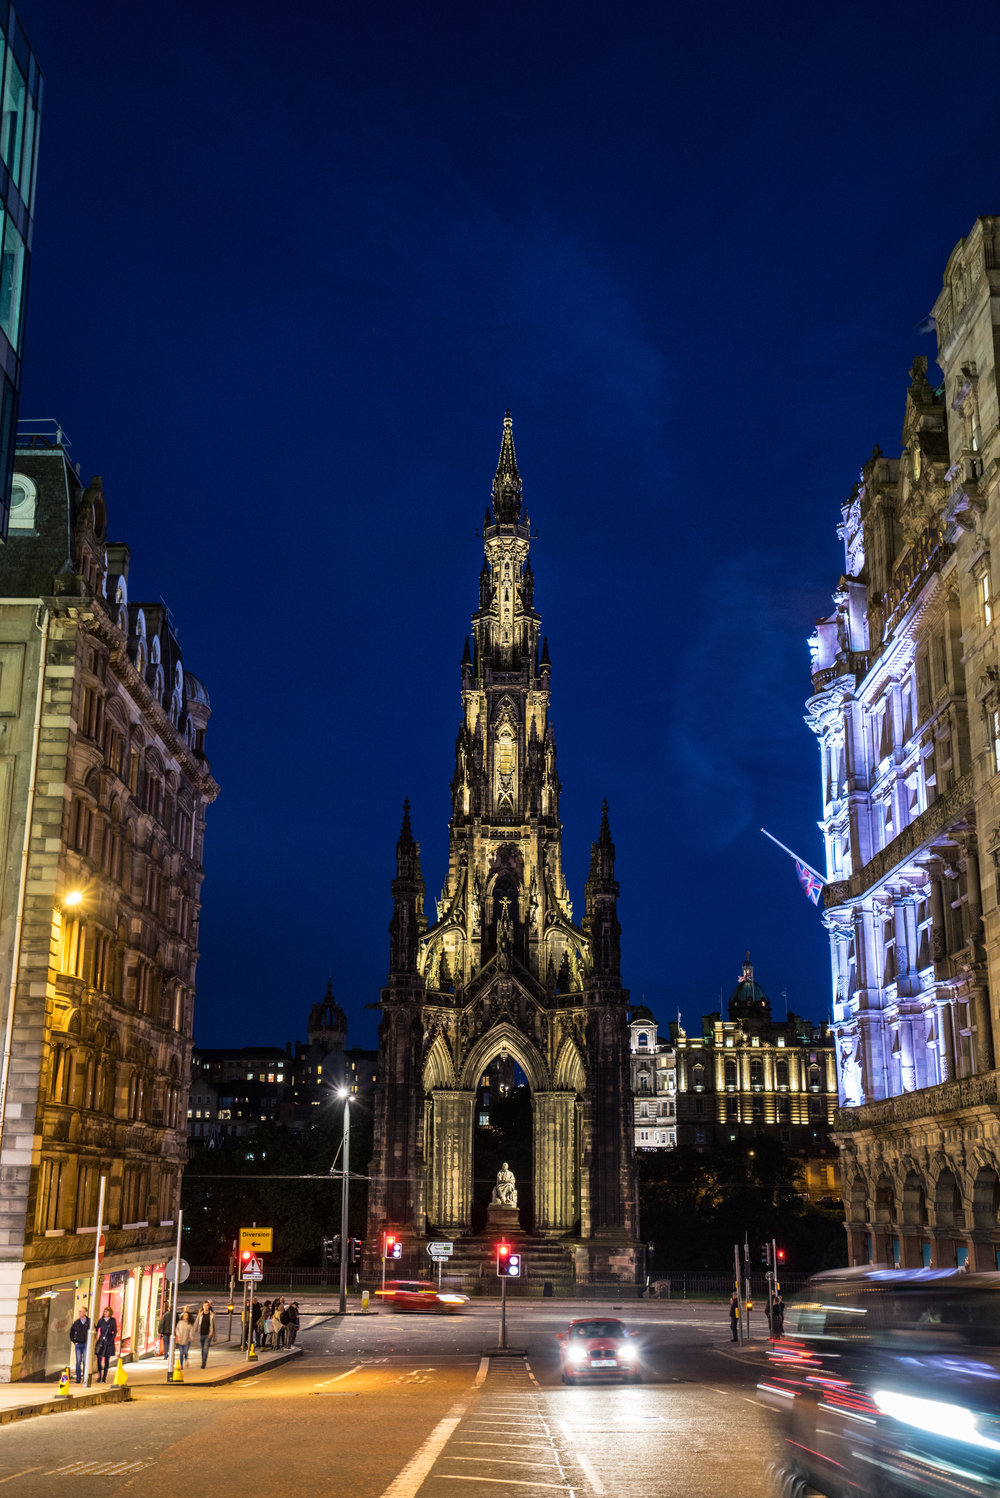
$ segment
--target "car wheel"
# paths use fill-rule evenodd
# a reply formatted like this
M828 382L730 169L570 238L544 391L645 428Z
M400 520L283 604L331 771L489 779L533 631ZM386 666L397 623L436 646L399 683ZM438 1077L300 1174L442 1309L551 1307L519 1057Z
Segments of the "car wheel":
M562 1382L567 1385L572 1385L575 1381L573 1376L564 1370L562 1373Z

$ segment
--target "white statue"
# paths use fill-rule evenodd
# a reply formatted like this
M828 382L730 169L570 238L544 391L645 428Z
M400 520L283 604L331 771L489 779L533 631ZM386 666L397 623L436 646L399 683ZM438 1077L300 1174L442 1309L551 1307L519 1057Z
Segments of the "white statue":
M517 1208L517 1193L515 1187L515 1177L507 1162L503 1162L499 1172L491 1200L491 1205Z
M846 1106L860 1106L864 1103L863 1074L861 1060L861 1036L844 1036L840 1046L841 1080Z

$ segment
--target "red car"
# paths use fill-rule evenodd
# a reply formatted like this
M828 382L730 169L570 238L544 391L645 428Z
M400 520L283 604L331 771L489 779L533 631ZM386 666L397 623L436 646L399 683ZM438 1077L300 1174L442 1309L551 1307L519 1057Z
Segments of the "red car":
M402 1312L456 1313L463 1310L469 1299L463 1294L447 1291L441 1291L433 1284L425 1282L396 1280L386 1282L384 1290L375 1291L391 1310Z
M564 1383L573 1384L582 1379L622 1378L637 1383L641 1377L640 1352L635 1333L630 1332L618 1318L587 1318L572 1321L566 1333L559 1334L561 1374Z

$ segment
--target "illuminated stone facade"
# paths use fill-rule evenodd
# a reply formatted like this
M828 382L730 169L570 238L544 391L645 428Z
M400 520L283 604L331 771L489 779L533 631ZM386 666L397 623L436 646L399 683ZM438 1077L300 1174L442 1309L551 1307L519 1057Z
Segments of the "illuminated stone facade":
M632 1011L630 1023L631 1079L633 1095L634 1138L636 1151L674 1148L677 1143L677 1094L676 1052L673 1042L659 1039L657 1022L651 1010L643 1004Z
M210 707L204 687L186 671L164 604L138 605L128 599L129 552L106 538L105 502L100 478L83 488L60 440L16 451L15 482L21 494L0 559L0 973L4 1049L0 1093L0 1379L51 1375L68 1360L68 1325L89 1295L101 1177L108 1182L103 1217L107 1237L98 1295L115 1307L126 1355L153 1350L165 1261L171 1257L183 1161L206 806L218 793L203 752Z
M831 1033L825 1022L817 1025L791 1012L783 1021L772 1018L769 998L755 979L749 952L728 1006L728 1019L716 1012L703 1018L701 1035L688 1035L679 1024L671 1027L676 1053L678 1100L678 1145L707 1149L734 1141L768 1137L777 1140L795 1154L818 1157L830 1147L830 1132L838 1099Z
M833 1008L841 1109L838 1115L851 1260L998 1268L1000 1169L995 1048L1000 971L1000 604L993 582L1000 553L1000 411L996 351L1000 314L1000 218L981 218L952 254L934 310L942 383L928 380L926 358L914 361L904 411L901 456L892 460L876 449L841 512L846 568L834 595L835 611L815 627L809 720L820 743L828 878L824 900L833 954Z
M462 720L456 746L448 871L431 927L424 916L424 885L407 807L397 850L389 982L383 992L370 1228L372 1240L387 1225L413 1235L467 1233L471 1222L474 1107L479 1081L497 1055L513 1057L531 1088L533 1114L534 1232L583 1242L586 1263L630 1276L634 1271L635 1204L629 1060L628 995L621 982L614 850L605 806L587 880L585 915L576 925L563 871L555 737L550 715L550 657L534 607L529 535L508 415L484 531L485 559L479 579L479 605L461 663Z

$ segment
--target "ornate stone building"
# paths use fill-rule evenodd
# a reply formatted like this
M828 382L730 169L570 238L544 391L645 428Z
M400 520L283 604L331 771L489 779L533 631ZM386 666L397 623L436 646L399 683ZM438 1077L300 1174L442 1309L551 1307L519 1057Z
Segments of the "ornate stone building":
M889 459L877 447L841 511L845 569L834 595L835 611L817 624L812 640L813 686L808 719L820 745L828 879L824 899L833 957L833 1004L841 1109L838 1115L851 1260L997 1268L1000 1248L1000 1135L995 1048L1000 972L1000 605L993 583L1000 547L1000 406L996 357L1000 305L1000 218L980 218L949 259L934 314L942 379L931 383L925 358L915 360L905 401L901 456Z
M629 1062L628 995L621 982L614 849L605 806L592 856L582 923L576 925L563 871L555 737L550 715L551 662L534 607L529 535L508 413L484 531L485 559L479 578L479 605L461 662L462 720L456 743L448 869L433 925L424 915L424 884L407 804L397 851L388 984L383 991L369 1234L373 1241L386 1225L411 1236L468 1234L472 1220L475 1099L483 1076L496 1056L512 1056L530 1087L533 1112L533 1218L521 1227L574 1245L579 1267L631 1277L635 1271L635 1203Z
M729 1000L727 1019L717 1012L704 1016L701 1035L688 1035L680 1025L671 1026L676 1053L678 1100L678 1145L705 1149L739 1140L772 1137L804 1158L819 1158L828 1149L838 1095L831 1034L825 1022L817 1025L791 1012L783 1021L772 1018L769 998L756 980L748 951L739 980Z
M636 1151L674 1148L677 1143L677 1089L676 1050L672 1041L659 1039L659 1027L651 1010L643 1003L632 1011L630 1021L631 1080L633 1096L634 1140Z
M172 1250L183 1160L206 807L218 792L203 751L210 704L202 684L186 670L165 606L130 602L128 547L108 542L105 498L99 477L83 486L60 439L17 448L10 539L0 552L0 1018L0 1380L51 1374L67 1362L69 1324L90 1293L101 1177L108 1183L103 1216L106 1238L98 1296L116 1309L125 1354L140 1355L154 1346L164 1268Z

